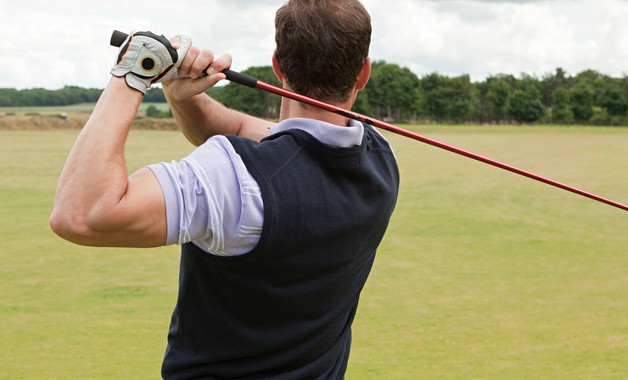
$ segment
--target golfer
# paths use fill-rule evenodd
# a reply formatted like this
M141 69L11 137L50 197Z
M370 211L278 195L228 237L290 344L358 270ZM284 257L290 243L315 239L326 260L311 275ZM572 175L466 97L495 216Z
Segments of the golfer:
M215 59L211 51L195 48L184 36L167 41L149 33L134 33L121 48L112 71L112 77L70 153L59 180L51 222L52 229L63 238L79 244L97 246L144 247L179 244L181 248L179 295L172 317L162 371L165 379L343 379L351 347L351 328L361 292L373 263L375 253L386 229L397 198L399 178L394 155L385 139L373 127L284 98L278 125L228 109L204 93L225 77L221 72L232 65L229 54ZM289 0L276 14L276 49L271 63L284 88L348 109L369 78L370 17L359 0ZM179 162L153 164L127 177L124 154L124 143L146 88L160 80L174 116L186 137L198 147ZM160 69L153 77L141 74Z

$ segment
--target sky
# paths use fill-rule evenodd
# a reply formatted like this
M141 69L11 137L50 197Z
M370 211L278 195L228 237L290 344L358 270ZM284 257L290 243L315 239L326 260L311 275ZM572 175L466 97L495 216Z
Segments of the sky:
M540 77L561 67L571 76L588 69L618 77L624 76L628 68L628 0L362 0L372 17L373 31L370 55L373 60L383 60L408 68L420 77L435 72L451 77L468 74L472 81L482 81L488 76L499 74L512 74L518 77L523 73ZM112 30L147 30L170 37L180 34L189 35L197 47L210 49L217 55L229 53L233 56L232 70L240 71L252 66L270 65L274 44L274 14L285 0L202 0L174 1L154 0L148 3L125 0L111 0L100 2L69 0L58 2L38 0L0 0L0 34L3 38L0 60L0 88L44 88L53 90L68 85L92 88L105 88L117 50L108 44Z

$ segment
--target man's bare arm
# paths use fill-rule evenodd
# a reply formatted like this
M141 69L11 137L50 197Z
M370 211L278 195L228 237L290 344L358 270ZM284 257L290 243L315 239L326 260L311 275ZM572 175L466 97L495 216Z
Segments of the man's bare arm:
M165 244L167 229L164 200L160 185L150 169L144 168L127 178L124 154L124 146L130 127L142 98L141 93L128 87L123 78L112 77L70 153L58 183L50 225L54 232L65 239L81 245L102 246L151 247Z
M215 135L233 134L259 141L270 134L268 128L274 123L230 109L203 93L183 100L176 100L165 91L166 97L173 113L181 130L188 140L196 146L203 144L206 140Z

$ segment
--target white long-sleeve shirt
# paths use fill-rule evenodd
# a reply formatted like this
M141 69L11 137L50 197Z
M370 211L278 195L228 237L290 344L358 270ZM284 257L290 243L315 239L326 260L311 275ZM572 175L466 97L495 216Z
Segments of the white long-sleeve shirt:
M208 253L224 256L242 255L253 249L259 240L263 223L263 203L259 186L247 169L242 160L225 136L214 136L179 162L161 163L148 166L155 174L163 191L166 209L167 227L167 245L193 243ZM294 128L304 130L325 144L337 147L347 147L361 144L364 131L362 124L352 120L347 128L311 119L292 118L270 127L271 134Z

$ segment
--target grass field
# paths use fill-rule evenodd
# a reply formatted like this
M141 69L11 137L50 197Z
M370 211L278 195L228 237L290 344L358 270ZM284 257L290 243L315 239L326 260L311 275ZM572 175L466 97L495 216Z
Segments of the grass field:
M347 379L619 379L628 378L628 213L399 136L387 134L398 157L402 178L399 202L363 295L354 327L353 347ZM48 222L56 181L78 131L0 132L0 379L158 379L170 316L177 295L178 247L147 250L86 248L64 242L49 231ZM628 204L628 129L573 127L452 127L424 126L416 129L425 135ZM132 131L126 150L130 172L152 162L176 160L192 149L178 132Z

